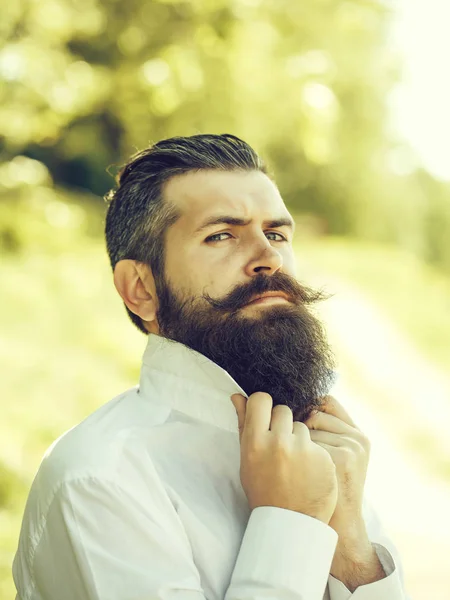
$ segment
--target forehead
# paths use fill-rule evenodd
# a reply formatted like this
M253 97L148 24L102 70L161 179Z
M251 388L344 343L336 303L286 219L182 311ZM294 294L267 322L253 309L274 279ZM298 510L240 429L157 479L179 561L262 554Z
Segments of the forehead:
M210 215L220 213L227 214L245 219L253 219L257 221L263 221L284 216L290 216L276 186L265 174L259 171L234 171L202 170L185 174L171 178L167 183L164 189L164 194L166 201L174 205L180 210L181 216L174 227L186 229L195 229L201 221Z

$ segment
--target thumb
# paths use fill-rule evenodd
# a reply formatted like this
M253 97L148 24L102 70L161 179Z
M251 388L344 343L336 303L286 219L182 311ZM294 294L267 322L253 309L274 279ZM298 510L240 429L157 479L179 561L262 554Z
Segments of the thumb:
M234 394L231 396L231 400L236 410L237 415L238 419L239 435L241 439L241 437L243 432L245 420L245 413L246 399L243 395L239 394Z

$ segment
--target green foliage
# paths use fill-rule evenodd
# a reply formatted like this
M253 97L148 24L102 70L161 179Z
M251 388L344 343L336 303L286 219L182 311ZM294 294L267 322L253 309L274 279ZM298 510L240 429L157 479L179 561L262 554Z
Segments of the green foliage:
M45 163L57 183L80 186L102 195L113 183L104 169L152 141L172 135L230 131L253 143L272 165L288 202L323 213L331 228L344 229L351 224L351 206L368 182L370 157L386 144L380 124L385 111L384 95L396 74L383 43L388 13L380 2L321 0L300 3L249 1L150 2L77 2L73 0L43 0L7 7L8 17L3 26L4 45L0 71L6 81L0 111L0 129L4 132L5 158L20 153Z
M0 76L4 83L0 91L0 128L3 144L0 161L20 179L27 170L23 156L37 161L28 188L38 185L38 168L47 170L47 185L82 188L100 197L114 184L107 167L114 171L132 152L164 137L205 132L232 132L249 141L267 158L288 205L296 210L308 211L321 217L324 232L353 233L374 239L394 241L449 269L448 233L450 229L449 188L416 171L406 148L390 136L386 124L386 98L401 69L395 54L386 41L391 16L386 3L374 0L311 0L303 2L250 0L131 1L19 0L2 6ZM0 242L11 251L19 247L26 232L18 231L20 220L0 231ZM6 195L18 201L20 210L28 210L28 205L7 176Z

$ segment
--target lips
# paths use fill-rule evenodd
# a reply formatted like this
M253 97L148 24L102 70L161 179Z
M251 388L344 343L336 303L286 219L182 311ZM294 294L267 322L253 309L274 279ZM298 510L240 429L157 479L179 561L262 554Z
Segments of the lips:
M289 301L289 299L285 293L281 292L268 292L266 293L257 295L252 298L247 304L250 304L262 299L267 298L273 297L276 298L281 298L287 301Z

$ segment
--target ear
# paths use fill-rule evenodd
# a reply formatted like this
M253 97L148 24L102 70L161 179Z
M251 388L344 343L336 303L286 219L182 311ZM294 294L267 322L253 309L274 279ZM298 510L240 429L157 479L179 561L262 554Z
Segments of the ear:
M144 321L149 322L156 321L157 304L157 300L155 284L151 268L144 264L135 260L125 259L117 263L114 270L114 284L119 294L130 311L139 316Z

